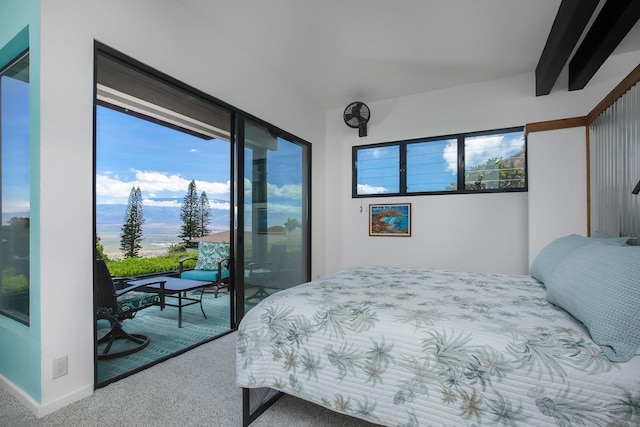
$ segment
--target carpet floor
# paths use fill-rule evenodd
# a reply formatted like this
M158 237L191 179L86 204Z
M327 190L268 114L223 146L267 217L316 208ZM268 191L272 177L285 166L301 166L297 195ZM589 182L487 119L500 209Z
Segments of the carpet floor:
M218 427L236 427L242 425L241 390L235 383L235 341L237 333L233 332L123 379L96 390L92 395L39 419L7 391L0 387L0 426L23 427L46 426L50 427L75 426L110 427L116 425L134 425L138 427L209 426ZM321 407L290 396L284 396L256 420L251 427L370 427L374 425L358 419L335 413Z

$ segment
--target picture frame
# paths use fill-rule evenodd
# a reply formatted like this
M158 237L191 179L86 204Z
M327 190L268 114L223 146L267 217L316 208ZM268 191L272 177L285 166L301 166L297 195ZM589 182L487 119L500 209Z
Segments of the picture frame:
M403 203L399 204L369 204L369 236L380 236L407 237L411 237L411 203Z

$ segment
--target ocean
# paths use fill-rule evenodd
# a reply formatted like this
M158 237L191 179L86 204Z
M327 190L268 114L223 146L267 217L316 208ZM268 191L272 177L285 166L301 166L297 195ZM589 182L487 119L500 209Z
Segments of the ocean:
M178 225L172 227L160 227L145 229L143 226L143 239L141 243L142 247L140 254L143 257L159 256L165 254L170 245L183 242L178 236L181 227ZM97 233L104 248L104 252L110 259L121 259L123 256L120 247L120 228L114 229L98 229Z
M408 218L406 217L385 217L384 219L385 223L389 224L390 225L392 229L399 230L407 230L408 228Z
M140 256L145 257L159 256L165 254L170 245L183 242L178 236L181 232L180 207L172 207L145 206L143 210L145 221L142 227L143 237L141 244ZM112 259L119 259L124 258L120 249L120 234L126 205L112 205L98 204L96 208L96 224L97 234L104 249L104 253ZM212 217L208 228L214 233L229 229L229 213L225 210L212 209Z

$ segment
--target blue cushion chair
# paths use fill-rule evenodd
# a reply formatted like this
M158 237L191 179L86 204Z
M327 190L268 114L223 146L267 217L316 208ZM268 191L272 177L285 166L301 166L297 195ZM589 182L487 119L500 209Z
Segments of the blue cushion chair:
M219 290L224 288L228 288L230 284L229 277L230 247L229 243L221 243L199 242L197 262L195 268L187 271L184 267L184 262L191 259L197 259L194 257L189 257L179 260L179 272L180 278L194 280L212 282L210 288L214 290L215 298L217 298Z
M103 350L98 353L98 359L106 359L128 355L143 349L149 344L149 338L141 334L130 334L123 330L121 322L126 319L132 319L139 310L155 305L159 305L164 309L164 290L162 281L157 282L160 286L160 291L149 293L135 290L147 285L128 285L124 281L121 286L116 286L103 260L96 260L96 277L94 283L94 302L97 320L105 320L109 321L111 328L109 332L97 340L97 346L107 343ZM118 351L111 351L113 343L117 340L126 340L134 345L122 345Z

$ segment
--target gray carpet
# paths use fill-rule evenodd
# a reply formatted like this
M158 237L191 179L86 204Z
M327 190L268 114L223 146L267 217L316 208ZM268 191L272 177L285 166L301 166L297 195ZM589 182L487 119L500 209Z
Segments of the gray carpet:
M152 426L242 426L241 391L235 384L235 343L236 333L232 333L95 391L93 395L39 419L4 390L0 387L0 426L14 427L33 426L76 426L81 427L96 426L133 425L141 427ZM313 404L285 395L253 423L251 427L315 427L320 426L369 427L373 424L332 412Z

